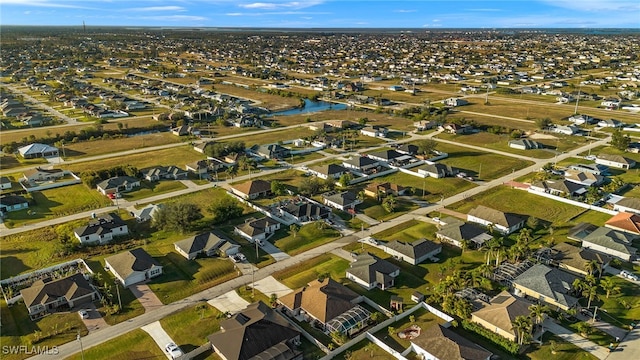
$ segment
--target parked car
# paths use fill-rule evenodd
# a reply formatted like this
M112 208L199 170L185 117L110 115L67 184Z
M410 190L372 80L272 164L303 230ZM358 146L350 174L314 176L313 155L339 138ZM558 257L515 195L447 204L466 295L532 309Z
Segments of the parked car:
M86 310L79 310L78 313L82 320L83 319L88 319L89 317L89 312Z
M636 281L638 281L638 277L634 274L626 270L622 270L620 273L621 276L628 279Z
M175 343L171 342L172 343L168 343L165 347L165 351L170 355L172 359L176 359L181 356L184 355L182 351Z
M592 311L588 309L584 308L583 307L580 311L581 314L591 319L595 316L594 315ZM600 318L597 314L595 318L596 320L600 320Z

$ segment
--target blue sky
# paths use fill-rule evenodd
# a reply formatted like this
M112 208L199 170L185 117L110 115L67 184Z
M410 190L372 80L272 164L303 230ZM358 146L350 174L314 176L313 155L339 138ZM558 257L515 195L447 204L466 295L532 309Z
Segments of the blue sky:
M469 0L410 0L406 1L354 0L174 0L0 0L0 25L81 25L84 20L88 26L97 25L214 27L371 28L509 28L546 28L550 27L573 28L613 27L640 28L640 0L505 0L491 1Z

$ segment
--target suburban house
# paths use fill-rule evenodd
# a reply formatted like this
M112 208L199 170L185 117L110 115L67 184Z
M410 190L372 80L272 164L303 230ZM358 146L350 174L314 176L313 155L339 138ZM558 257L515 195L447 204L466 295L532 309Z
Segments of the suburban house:
M142 209L132 211L131 214L136 220L138 222L144 222L152 220L157 212L163 207L163 204L149 204Z
M602 127L616 128L620 128L624 126L624 123L618 120L614 119L610 119L608 120L601 120L597 122L597 126Z
M354 156L349 159L343 162L343 166L347 168L354 169L360 172L364 172L373 171L379 166L379 161L363 156Z
M439 241L450 243L458 247L462 247L463 241L467 241L471 247L478 248L482 246L488 240L492 239L491 235L487 233L485 229L475 224L465 222L451 217L440 220L445 223L436 233L436 237Z
M612 258L611 256L585 248L576 247L566 242L555 245L552 249L551 259L559 268L584 276L589 275L586 269L586 265L591 261L596 261L602 270L607 267Z
M346 211L350 209L354 209L356 205L363 202L359 199L358 199L356 194L351 191L341 191L343 192L330 191L322 194L323 201L325 205L344 211Z
M588 124L593 124L597 123L598 120L590 116L586 115L582 115L576 114L577 115L570 116L567 120L577 125Z
M443 131L450 134L467 134L472 132L473 128L472 126L468 125L461 125L453 123L448 123L439 126L439 130Z
M19 148L18 151L21 156L26 159L38 158L57 157L59 156L59 152L58 148L45 144L38 143L35 143Z
M399 267L387 261L369 253L365 253L357 256L354 262L350 263L350 268L346 270L346 278L351 280L369 290L377 287L383 290L394 286L396 279L400 272Z
M266 145L259 145L252 148L257 154L268 159L281 159L286 157L290 155L290 150L278 144L270 144Z
M396 151L403 154L414 156L419 152L420 148L416 145L406 143L402 143L404 144L401 144L396 147Z
M172 134L177 136L196 135L200 135L200 131L196 128L190 126L184 125L183 125L171 129Z
M187 170L183 170L175 166L171 165L169 166L158 166L145 169L141 170L140 172L143 178L148 181L152 182L157 181L164 179L173 179L171 180L186 179L187 177Z
M285 309L284 313L290 316L300 316L306 321L323 330L327 334L337 331L349 335L359 331L368 320L371 315L369 311L357 304L362 300L362 296L330 278L327 277L323 279L314 280L306 286L281 297L277 300Z
M405 194L406 190L403 186L393 183L395 184L387 182L383 183L372 183L365 187L364 192L365 196L377 198L381 196L387 196L389 195L400 196Z
M490 300L489 304L478 310L471 313L471 321L478 324L495 333L510 340L515 342L517 338L517 334L513 329L513 323L517 316L530 316L530 312L529 308L532 304L522 298L512 295L507 291L503 291Z
M0 197L0 215L4 215L5 213L10 212L26 209L30 206L28 200L21 196L17 195L8 195Z
M567 196L571 197L578 196L585 194L587 190L585 186L571 181L565 180L547 180L535 182L530 185L530 189L534 191L542 192L558 196Z
M422 121L414 122L413 126L415 127L417 131L423 131L435 128L438 124L434 121L428 121L424 120Z
M231 186L231 191L235 194L245 199L254 199L267 196L271 193L271 184L269 181L261 180L252 180L239 184Z
M38 167L34 168L36 169L32 169L26 170L23 174L23 179L28 182L54 181L61 178L65 177L65 171L60 169L45 169Z
M585 186L598 186L604 182L605 178L604 176L585 171L570 169L566 169L564 175L566 180L578 184Z
M442 103L447 106L454 107L467 105L470 103L466 100L461 98L448 98L444 100L443 99Z
M82 273L77 273L66 277L54 280L50 278L42 279L35 281L31 286L20 291L21 294L28 311L30 318L34 320L44 316L48 313L55 312L59 307L67 310L81 304L89 303L99 298L98 293L87 280Z
M268 217L258 219L248 219L244 224L238 225L234 227L234 232L239 235L247 239L252 242L260 240L265 240L278 230L281 226L280 222L274 220Z
M129 176L116 176L100 182L96 185L98 191L104 195L113 194L130 191L140 186L140 180Z
M581 130L579 127L572 125L555 125L550 128L552 132L565 135L573 135L581 132Z
M12 185L12 184L11 180L7 177L5 176L1 176L0 179L0 190L2 190L11 189Z
M208 172L215 172L225 168L227 164L215 158L211 158L206 160L199 160L185 165L185 169L192 172L200 178L209 178Z
M480 205L468 212L467 221L480 224L484 226L492 226L494 230L506 235L511 233L525 226L525 219L515 214L507 213Z
M349 171L346 168L338 164L328 164L309 168L308 172L320 178L325 179L337 179Z
M147 253L143 248L137 248L132 250L127 251L105 258L105 266L125 287L145 281L158 276L162 274L163 268L161 264Z
M211 232L205 232L179 241L174 243L175 250L181 255L189 260L193 260L200 255L211 257L217 254L224 257L235 254L239 251L240 247L239 245L235 244L226 245L228 241L223 239ZM225 250L222 253L221 250Z
M455 169L448 165L437 163L427 164L422 166L417 169L417 172L422 175L431 177L436 178L441 178L453 176L455 175L456 171Z
M193 145L193 149L198 152L203 154L205 153L205 149L213 144L213 142L202 142Z
M625 197L617 201L614 205L613 210L621 212L628 212L633 213L640 214L640 198L629 197Z
M360 130L360 133L365 136L374 137L378 137L382 138L386 137L388 133L388 129L384 127L376 126L368 126L370 127L365 127Z
M413 157L404 153L402 153L393 149L385 150L369 153L368 157L374 160L378 160L387 163L394 163L399 165L403 165L409 162Z
M128 226L116 213L110 213L90 221L88 225L79 227L74 230L74 234L81 244L85 245L104 244L110 242L114 237L128 235Z
M210 335L207 338L214 352L223 360L247 360L268 359L291 360L303 360L303 352L297 348L300 343L300 332L285 318L279 313L263 302L259 301L249 305L242 311L220 322L220 331Z
M574 170L586 172L591 173L597 175L604 175L608 174L608 167L604 165L598 164L571 164L573 165L569 165L568 169L570 170Z
M532 140L526 139L516 139L518 140L513 140L509 141L509 147L516 149L523 150L540 149L544 149L544 144Z
M600 227L586 223L581 223L569 230L568 237L570 239L582 242L582 247L587 248L629 261L635 260L637 250L633 245L633 241L637 239L637 235L631 234L626 232L618 231L605 227Z
M633 213L621 212L615 215L605 223L605 227L624 232L640 236L640 215Z
M330 209L316 202L302 199L301 201L289 201L286 205L279 207L279 212L281 215L285 215L292 217L298 222L304 222L324 219L328 218L331 213Z
M457 359L472 360L490 360L492 353L453 331L439 324L436 324L425 329L421 329L420 334L415 338L411 340L410 349L417 354L416 358L424 359L441 360Z
M515 295L522 296L529 296L547 304L552 307L558 308L566 311L574 306L578 303L578 299L573 296L573 291L572 284L579 277L569 273L558 269L541 264L535 264L514 279L512 283L515 290Z
M398 259L400 259L413 265L416 265L423 262L428 259L433 258L442 251L442 245L423 238L410 243L396 240L386 243L382 248L386 253Z
M627 170L636 166L636 162L634 160L618 155L600 154L595 158L595 163L598 164L621 169Z

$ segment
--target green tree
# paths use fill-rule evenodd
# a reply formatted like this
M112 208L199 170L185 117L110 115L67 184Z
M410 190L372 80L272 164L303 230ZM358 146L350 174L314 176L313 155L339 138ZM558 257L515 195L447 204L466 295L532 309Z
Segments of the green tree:
M576 324L576 328L580 334L584 336L585 337L589 335L592 331L592 327L589 323L585 322L580 322Z
M532 323L530 318L526 316L520 316L516 317L512 323L512 330L515 332L518 344L521 345L527 340L530 335L532 328Z
M422 154L427 155L433 152L436 148L438 144L436 140L430 139L422 139L424 140L420 140L417 144L419 153Z
M396 209L397 203L396 198L392 195L388 195L383 201L382 206L386 212L391 213L393 213Z
M167 204L157 211L153 220L154 227L167 231L177 231L183 233L190 230L194 222L202 218L203 216L200 209L197 205L183 202L173 202Z
M338 181L341 187L346 188L350 183L352 179L353 181L353 176L349 173L344 173L346 174L341 175Z
M618 128L612 133L611 141L611 145L615 148L621 151L626 151L626 150L629 146L631 140L629 136L622 133L622 130Z
M275 180L271 182L271 191L274 195L279 196L283 195L286 193L286 189L285 185L281 182L277 180Z
M607 277L609 278L605 278L600 281L600 286L606 293L606 298L608 299L611 293L618 293L621 291L621 287L616 284L613 280L614 279Z
M599 273L601 272L601 265L599 261L594 259L587 261L584 265L584 269L587 271L588 275L594 275L596 271Z
M294 238L295 239L300 229L300 227L299 225L294 223L289 226L289 229Z
M318 179L314 177L309 177L311 178L304 178L301 182L298 188L299 192L304 195L314 195L320 192L320 191L322 187L319 179Z
M538 128L543 130L549 127L553 124L550 118L546 117L547 118L540 118L535 120L535 123Z
M586 283L582 291L582 295L588 299L588 303L587 308L590 308L591 302L596 299L598 299L598 295L597 292L598 286L595 284L590 284Z
M244 210L239 201L227 195L221 197L215 198L211 204L208 209L213 216L213 223L216 224L221 223L230 219L236 218L241 216Z
M545 305L544 305L537 304L529 306L530 316L530 318L534 320L536 325L541 324L544 319L544 314L548 313L550 309Z

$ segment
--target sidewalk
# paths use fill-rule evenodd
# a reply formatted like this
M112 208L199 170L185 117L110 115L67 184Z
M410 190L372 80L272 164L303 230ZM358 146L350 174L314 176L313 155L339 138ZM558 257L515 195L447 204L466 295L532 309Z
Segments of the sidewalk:
M547 318L543 323L544 328L554 334L566 341L579 347L595 356L601 360L606 359L609 354L609 350L606 348L598 345L567 329Z

